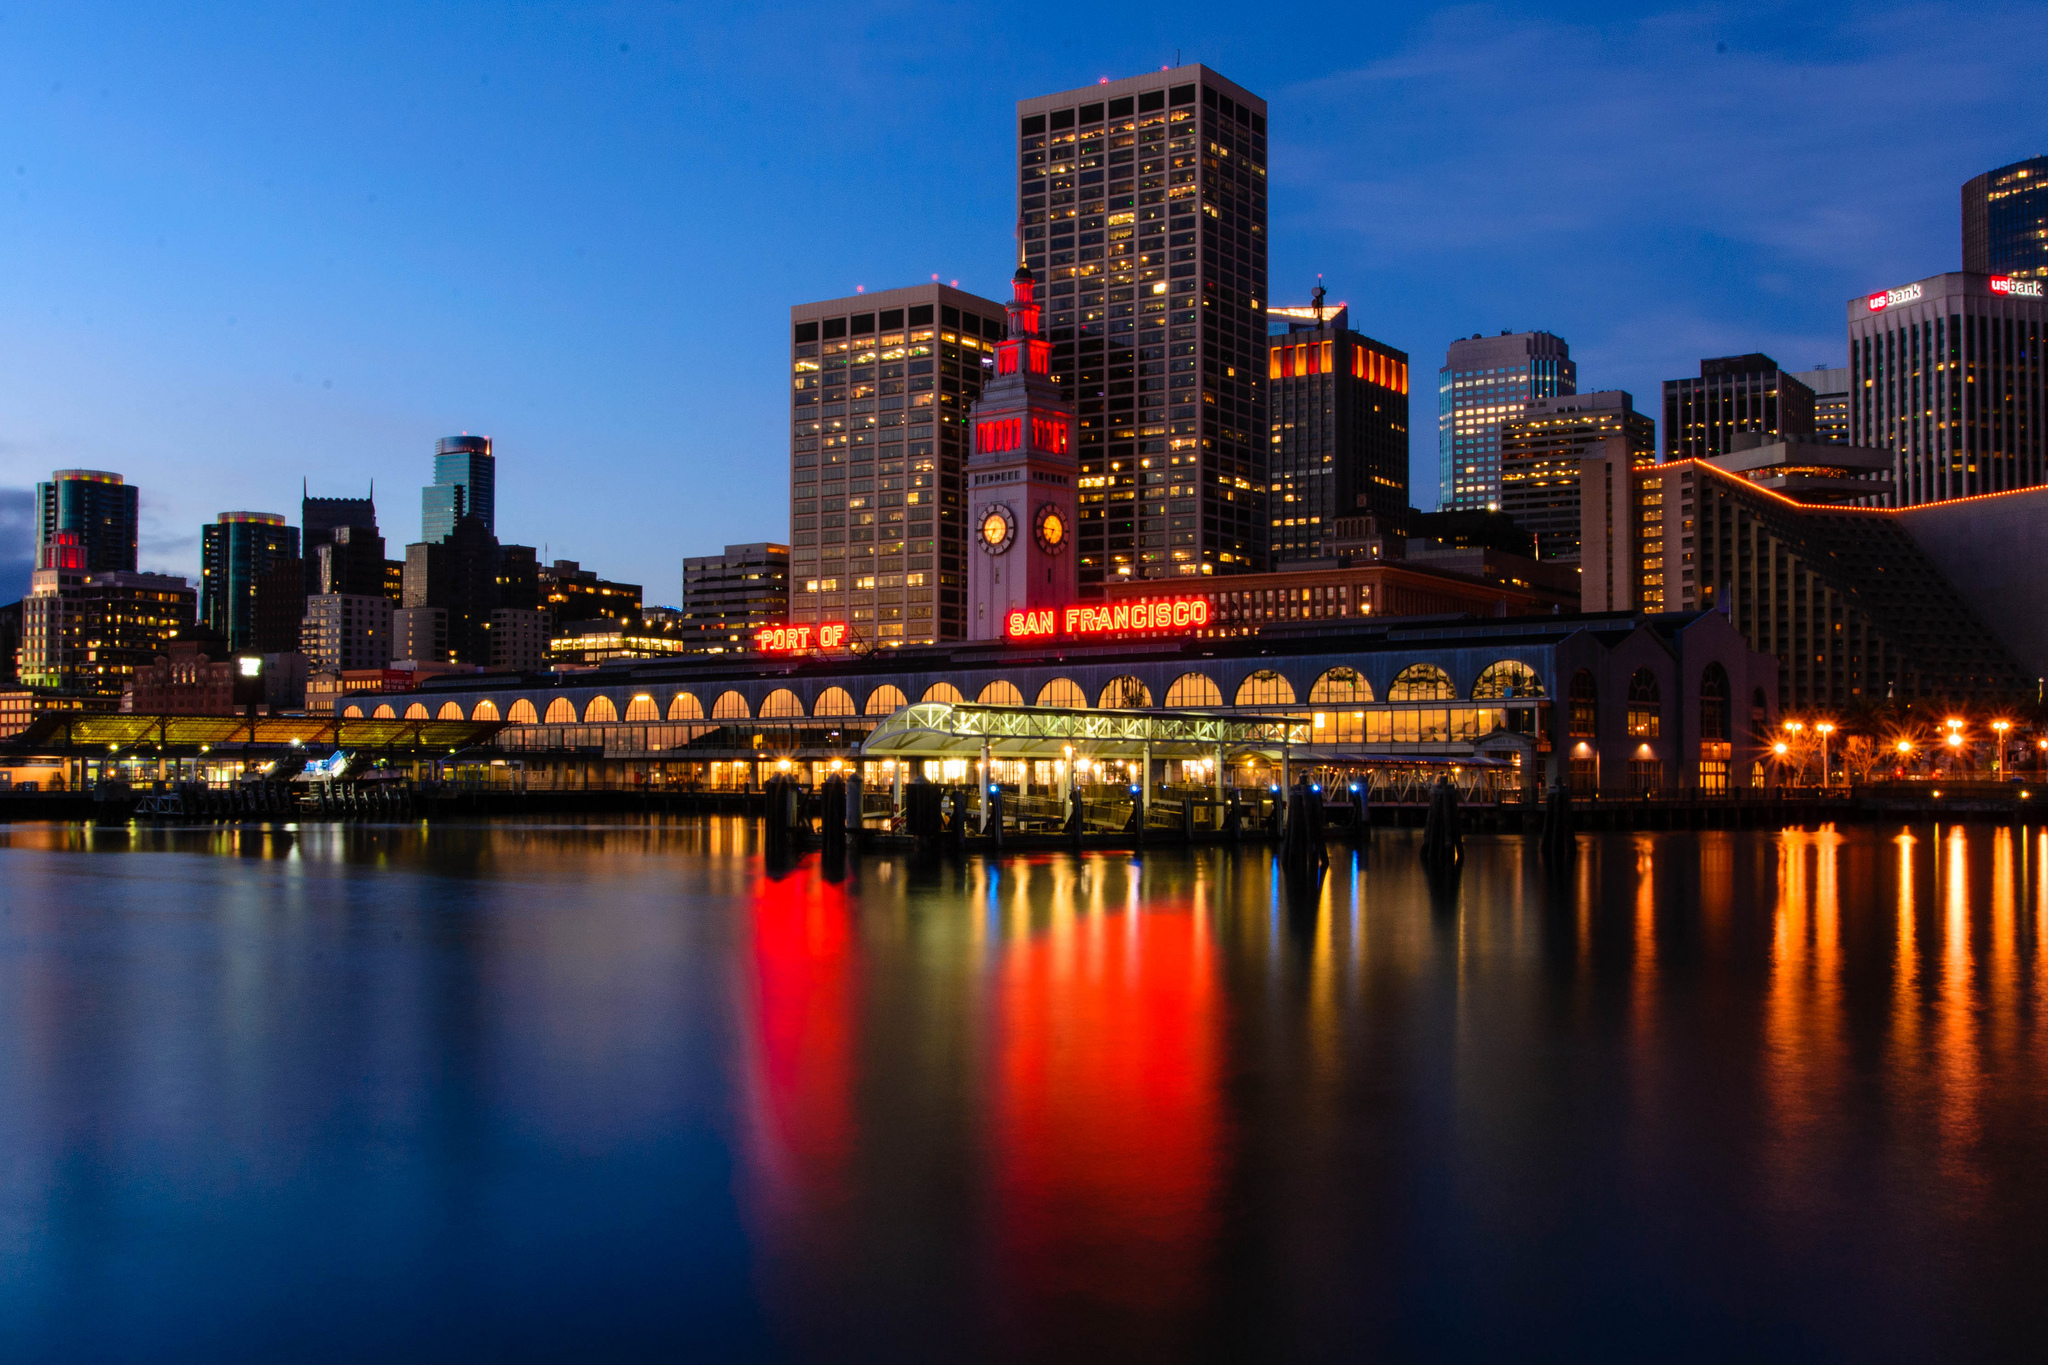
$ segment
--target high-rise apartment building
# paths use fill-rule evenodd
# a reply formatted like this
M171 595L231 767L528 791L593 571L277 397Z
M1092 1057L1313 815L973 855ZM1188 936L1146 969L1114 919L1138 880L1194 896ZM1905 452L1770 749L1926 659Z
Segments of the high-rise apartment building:
M1706 458L1730 452L1736 434L1753 434L1768 438L1811 436L1815 427L1815 395L1811 389L1765 354L1752 354L1701 360L1699 376L1663 382L1662 459L1669 460Z
M1903 506L2030 486L2048 479L2048 395L2043 392L2048 373L2041 351L2048 315L2043 280L1952 272L1847 301L1852 444L1896 451L1895 496Z
M495 458L490 437L464 435L437 441L433 484L422 489L422 540L429 543L442 541L452 533L458 520L465 516L478 518L487 533L495 534Z
M1268 413L1266 400L1267 136L1265 101L1201 65L1191 65L1021 101L1018 106L1019 216L1023 259L1035 276L1061 396L1077 409L1080 472L1079 579L1084 596L1112 579L1255 571L1266 559Z
M962 508L966 413L993 371L995 348L1005 331L1001 304L935 283L796 306L791 309L792 423L791 456L791 619L800 622L845 621L860 639L898 645L962 639L964 634L966 534Z
M741 652L751 647L753 631L789 619L790 546L761 542L725 546L722 554L686 557L683 562L682 608L668 628L683 639L689 651L710 653ZM665 624L654 619L656 608L646 613L648 627Z
M241 511L220 513L215 522L202 527L202 576L199 606L201 625L225 640L230 651L242 651L256 644L256 600L259 580L281 560L299 560L299 534L280 514Z
M1439 375L1439 498L1443 510L1499 510L1501 493L1500 441L1502 425L1538 399L1576 394L1576 368L1564 339L1546 332L1503 333L1490 337L1478 335L1451 342Z
M1501 511L1535 537L1538 560L1577 561L1580 556L1580 478L1583 461L1606 450L1605 442L1619 441L1631 464L1656 461L1655 420L1634 410L1630 393L1616 390L1535 399L1501 429Z
M1810 433L1788 433L1793 440L1808 434L1820 444L1845 445L1850 444L1850 386L1848 369L1819 366L1811 370L1792 373L1793 377L1812 391L1814 398L1813 426Z
M2048 155L2017 162L1973 178L1961 188L1963 272L2035 279L2048 278Z
M75 469L55 471L50 481L38 483L36 546L50 546L59 532L75 533L83 550L86 573L136 570L139 518L138 489L125 484L120 474L102 471Z
M1270 433L1268 459L1268 552L1272 564L1325 557L1336 520L1368 512L1398 518L1408 511L1408 355L1351 329L1343 304L1325 313L1320 301L1308 309L1270 310L1276 329L1268 342L1267 385Z
M311 670L325 672L375 668L382 669L393 657L392 623L393 603L382 594L364 595L335 592L308 595L300 633L301 646Z
M123 571L87 572L87 548L78 532L59 531L39 550L29 595L22 600L18 669L19 681L30 686L110 696L117 694L168 643L191 633L196 595L183 577Z

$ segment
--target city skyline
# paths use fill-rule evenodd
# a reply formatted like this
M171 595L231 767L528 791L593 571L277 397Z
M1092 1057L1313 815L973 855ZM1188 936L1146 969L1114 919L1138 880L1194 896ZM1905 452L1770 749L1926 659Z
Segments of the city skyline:
M58 468L111 468L143 491L141 567L198 578L198 528L224 505L289 510L301 476L320 494L352 493L375 476L396 496L422 483L428 443L453 431L491 431L504 464L503 533L674 597L682 558L734 540L786 537L786 491L775 474L785 458L784 323L791 303L929 280L995 296L1013 263L1015 101L1181 61L1207 63L1270 102L1272 302L1300 303L1320 272L1361 329L1429 365L1456 336L1541 327L1570 341L1583 386L1649 392L1710 356L1764 350L1792 369L1844 363L1839 308L1856 293L1927 277L1960 264L1957 192L1964 180L2040 150L1998 96L2031 80L2025 35L2048 28L2032 11L1974 10L1923 34L1900 9L1832 23L1791 9L1760 48L1761 26L1666 14L1594 27L1569 15L1539 23L1448 9L1384 30L1333 12L1307 65L1293 33L1268 36L1219 9L1183 36L1101 26L1089 51L971 35L1004 78L965 85L824 17L797 37L798 51L850 44L866 63L771 111L747 88L770 65L769 20L738 19L712 33L646 15L494 23L478 12L418 20L407 56L383 56L393 20L371 17L331 44L273 31L229 34L222 10L139 23L119 38L55 15L13 18L0 95L15 118L0 228L25 269L11 288L0 526L13 526L12 499ZM771 152L789 130L851 100L887 132L874 156ZM795 201L852 202L878 177L902 189L901 214L819 235ZM196 70L253 62L263 73L243 95L195 95L161 84L162 52L187 47ZM1480 173L1488 157L1526 166L1534 146L1521 118L1538 91L1570 147L1536 179ZM1846 140L1845 93L1912 71L1876 132ZM475 68L476 94L458 107L420 99L427 71ZM579 150L627 121L644 121L648 145L578 165ZM1437 453L1429 422L1411 422L1411 487L1426 501ZM875 97L899 86L952 112L940 126ZM270 124L266 82L293 83L309 111ZM690 403L676 376L714 371L725 403ZM1515 75L1559 66L1588 76L1576 90ZM1770 147L1768 179L1717 141ZM1618 131L1598 111L1626 96L1645 114ZM708 153L693 132L708 117L733 135ZM696 213L706 183L739 213ZM422 135L406 148L355 146L401 130ZM395 544L415 534L396 502L386 514ZM343 97L354 114L336 129L314 126ZM619 479L640 490L620 515Z

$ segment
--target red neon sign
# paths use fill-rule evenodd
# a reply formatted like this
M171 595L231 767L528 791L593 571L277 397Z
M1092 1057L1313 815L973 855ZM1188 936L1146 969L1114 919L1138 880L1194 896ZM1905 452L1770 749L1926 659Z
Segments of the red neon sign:
M843 623L825 623L816 626L791 624L765 627L755 631L754 640L756 650L766 653L794 653L813 649L828 650L844 647L849 627Z
M2042 298L2044 293L2041 281L2015 279L2008 276L1992 276L1989 280L1989 287L1992 293L2018 297Z
M1162 633L1203 628L1210 620L1210 606L1206 599L1194 598L1136 600L1098 605L1077 604L1059 608L1014 609L1005 616L1005 637L1014 641L1035 641L1056 638L1142 632Z
M1022 421L1018 418L984 420L977 424L975 435L975 448L978 453L1001 453L1018 450L1022 443Z

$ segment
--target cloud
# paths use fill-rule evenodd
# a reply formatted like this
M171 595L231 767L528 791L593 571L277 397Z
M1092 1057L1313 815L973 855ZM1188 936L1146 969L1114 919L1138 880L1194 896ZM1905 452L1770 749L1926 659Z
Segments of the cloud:
M0 604L16 601L27 593L34 560L34 495L32 490L20 488L0 488Z

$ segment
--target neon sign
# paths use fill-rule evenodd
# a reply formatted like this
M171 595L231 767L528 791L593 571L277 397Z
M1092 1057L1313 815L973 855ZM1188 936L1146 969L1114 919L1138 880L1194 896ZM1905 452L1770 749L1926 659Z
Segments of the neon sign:
M2042 281L2017 279L2006 276L1992 276L1989 280L1989 287L1992 293L2015 297L2044 298Z
M1897 288L1872 294L1868 299L1868 309L1872 312L1879 312L1890 306L1894 306L1919 300L1923 295L1920 284L1916 283L1901 288Z
M790 624L764 627L754 633L754 645L758 651L766 653L794 653L814 649L826 650L842 648L846 643L849 627L843 623L825 623L814 626Z
M1080 637L1138 632L1164 633L1203 628L1210 621L1210 604L1203 598L1142 599L1098 605L1076 604L1060 608L1037 608L1014 610L1005 615L1005 637L1014 641L1037 641L1063 637Z

